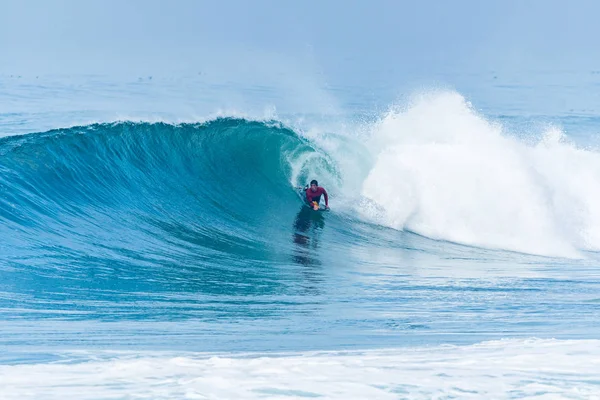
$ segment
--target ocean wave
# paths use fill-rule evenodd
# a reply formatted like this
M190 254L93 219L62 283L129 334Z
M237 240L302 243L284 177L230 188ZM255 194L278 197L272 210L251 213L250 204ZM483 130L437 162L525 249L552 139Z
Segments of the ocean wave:
M4 229L19 233L13 240L21 243L39 243L39 231L53 247L67 239L77 247L111 243L115 236L145 238L149 242L181 242L181 237L173 237L172 231L188 230L186 237L198 235L205 238L194 243L213 248L222 242L246 244L246 248L282 235L275 225L289 225L289 211L296 208L299 200L292 189L316 177L333 194L335 215L347 225L367 223L416 233L432 239L480 247L549 256L582 257L582 251L600 250L600 193L596 184L600 178L600 156L593 150L579 148L567 141L559 129L552 127L540 133L537 141L519 138L501 125L477 113L464 97L452 91L421 94L403 107L392 109L378 121L352 126L341 132L294 130L276 121L256 121L238 118L219 118L201 123L171 124L167 123L121 122L88 125L1 139L0 215ZM262 226L274 227L270 234L265 234ZM138 239L130 247L133 252L140 243Z

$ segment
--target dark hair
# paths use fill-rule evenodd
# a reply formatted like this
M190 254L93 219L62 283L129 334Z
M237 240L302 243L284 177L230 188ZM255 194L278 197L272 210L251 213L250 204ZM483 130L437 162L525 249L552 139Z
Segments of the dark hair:
M309 183L312 185L314 184L318 186L318 184L317 180L313 180Z

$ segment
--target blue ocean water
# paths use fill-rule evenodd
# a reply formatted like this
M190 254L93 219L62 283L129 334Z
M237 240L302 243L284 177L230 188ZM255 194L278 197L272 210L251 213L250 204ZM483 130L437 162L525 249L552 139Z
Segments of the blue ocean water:
M265 397L388 398L474 397L554 395L560 398L587 398L600 389L594 376L599 345L600 155L596 149L599 104L592 88L600 85L600 75L593 73L534 73L527 79L490 73L454 75L455 86L395 92L385 87L325 87L301 99L275 87L227 82L209 83L202 77L0 76L0 325L0 376L7 398L28 398L42 391L50 398L102 398L137 395L153 398L244 398ZM317 178L330 194L331 213L316 213L303 206L293 189ZM318 381L321 375L338 385L338 392ZM218 379L247 383L224 387Z

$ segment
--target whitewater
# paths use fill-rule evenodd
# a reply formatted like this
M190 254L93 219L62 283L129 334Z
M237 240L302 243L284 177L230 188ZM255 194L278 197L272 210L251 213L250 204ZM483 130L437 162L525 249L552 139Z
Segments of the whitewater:
M225 91L252 99L227 108L215 100L224 87L191 83L208 101L192 106L175 95L173 80L143 79L125 83L99 77L27 78L0 76L6 102L0 113L0 334L0 385L2 398L330 398L540 398L599 399L600 343L599 339L600 155L594 143L594 116L559 113L547 118L527 116L527 109L481 106L456 90L427 88L377 107L355 100L355 87L335 93L348 101L334 102L332 92L313 108L276 107L277 89L229 83ZM330 192L331 213L315 213L302 205L294 190L314 178ZM39 108L52 93L46 112Z

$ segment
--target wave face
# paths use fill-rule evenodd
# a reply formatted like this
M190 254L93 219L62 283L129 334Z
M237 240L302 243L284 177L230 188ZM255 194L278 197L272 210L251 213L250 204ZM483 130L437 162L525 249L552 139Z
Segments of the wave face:
M0 213L2 228L11 241L9 245L21 260L27 259L27 253L43 246L50 258L63 264L65 252L86 258L110 252L126 257L151 258L154 253L159 259L200 247L205 257L242 252L246 257L274 238L267 227L281 222L276 218L298 204L298 198L291 189L290 179L306 182L308 170L332 169L326 158L293 132L278 125L235 119L219 119L203 124L128 123L99 124L4 139L0 145L2 153L2 171Z
M299 220L293 224L301 204L289 181L293 178L305 182L309 170L332 169L327 159L292 131L279 125L235 119L219 119L204 124L122 123L91 125L3 139L0 145L2 156L0 190L0 233L3 238L2 251L7 257L8 265L5 270L15 272L10 277L20 290L48 297L59 310L80 313L103 299L105 288L124 294L132 289L153 292L170 291L176 281L178 290L209 295L226 292L230 295L275 292L280 285L264 277L276 273L270 262L289 263L295 225L301 229L312 222L303 209L298 215ZM60 304L48 293L40 293L26 282L32 278L39 282L43 288L89 291L91 296L81 295L82 304ZM110 306L95 308L97 314L108 318L117 315L112 301ZM29 305L35 309L43 309L44 305L31 298ZM10 298L12 308L19 300Z

